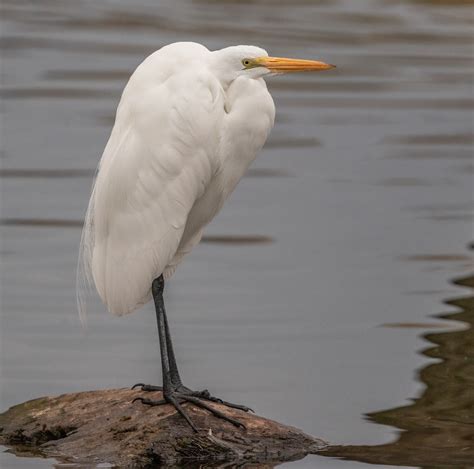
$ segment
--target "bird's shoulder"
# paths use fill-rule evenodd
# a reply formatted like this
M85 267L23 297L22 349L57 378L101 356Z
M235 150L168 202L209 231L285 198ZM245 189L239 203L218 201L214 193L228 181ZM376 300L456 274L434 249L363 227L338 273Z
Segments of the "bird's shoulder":
M219 164L217 157L223 110L223 105L218 103L220 96L215 97L215 81L206 70L194 70L192 82L184 71L172 74L163 82L136 88L133 93L123 94L112 133L101 160L97 181L98 199L114 201L115 210L104 218L109 224L120 214L128 213L132 215L147 201L147 205L159 207L163 217L173 226L183 226L186 214L196 199L200 197Z
M169 106L178 106L183 103L192 103L196 105L204 106L209 109L218 104L218 98L222 97L222 89L219 81L216 77L208 68L205 63L195 58L188 61L173 60L168 57L162 57L158 54L156 58L150 57L137 68L130 78L124 89L119 107L134 110L141 113L153 104L162 112L167 112Z

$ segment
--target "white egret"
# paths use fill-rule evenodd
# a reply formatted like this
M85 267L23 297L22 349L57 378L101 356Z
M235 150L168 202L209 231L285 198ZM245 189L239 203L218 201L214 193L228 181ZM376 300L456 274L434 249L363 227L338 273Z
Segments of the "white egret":
M263 77L270 74L290 72L327 70L334 67L319 61L269 57L265 50L252 46L235 46L212 51L197 43L182 42L168 45L153 53L142 62L132 75L124 90L118 107L114 126L100 162L87 213L82 236L78 274L79 291L83 281L93 282L101 298L110 312L119 315L130 313L153 298L156 310L162 366L163 387L139 384L143 391L163 390L163 400L138 399L149 405L172 404L193 428L197 430L181 404L191 402L238 426L243 424L208 405L206 401L222 402L228 406L248 411L247 407L224 402L210 395L208 391L194 392L182 385L175 359L163 301L164 281L172 275L177 266L200 240L205 227L218 212L264 144L274 123L275 107ZM82 301L78 307L82 315Z

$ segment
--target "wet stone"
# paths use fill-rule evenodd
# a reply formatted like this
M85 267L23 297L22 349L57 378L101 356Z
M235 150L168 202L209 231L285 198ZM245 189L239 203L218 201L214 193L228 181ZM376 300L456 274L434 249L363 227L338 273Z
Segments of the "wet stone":
M133 399L144 395L143 391L126 389L113 389L69 394L32 400L13 407L0 415L0 443L10 447L16 452L54 457L62 461L85 464L92 463L107 463L123 468L147 468L177 464L236 462L262 463L262 467L270 467L279 462L299 459L310 453L315 453L328 446L325 442L305 434L299 430L255 415L213 403L209 404L244 423L248 429L242 430L189 403L183 404L200 430L198 434L194 432L170 405L155 407L146 406L138 402L132 403ZM147 397L158 399L162 397L160 392L147 393Z

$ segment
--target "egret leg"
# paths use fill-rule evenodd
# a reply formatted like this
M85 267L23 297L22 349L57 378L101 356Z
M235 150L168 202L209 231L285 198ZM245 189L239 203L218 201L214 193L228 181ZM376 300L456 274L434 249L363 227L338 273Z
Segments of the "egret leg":
M170 388L177 389L183 386L179 373L173 347L163 298L164 284L163 275L154 280L152 284L152 295L154 300L155 306L160 346L160 350L163 374L163 382L170 386ZM163 391L165 386L162 387L138 383L132 387L140 387L145 391Z
M205 400L225 405L229 407L247 412L247 411L252 410L245 406L229 403L213 396L207 390L195 392L191 390L183 385L179 373L174 352L165 309L163 296L164 286L164 280L162 275L152 282L152 293L155 305L159 340L162 369L163 383L162 387L158 386L148 385L141 383L134 385L132 389L139 387L143 391L163 391L163 399L155 400L139 397L135 398L134 401L140 401L144 404L152 406L162 405L168 403L174 406L177 410L185 419L194 431L198 431L196 426L192 421L186 411L181 404L185 402L189 402L199 407L206 409L215 416L229 422L238 427L245 428L245 425L233 418L226 415L218 410L203 402Z
M164 280L162 275L152 282L152 295L154 300L156 313L162 367L163 381L163 387L141 383L135 384L132 389L139 388L143 391L160 391L167 392L178 389L182 384L175 357L167 319L163 296L164 286Z
M174 387L177 388L182 386L182 382L179 373L175 356L166 313L163 296L164 286L164 280L162 275L157 279L155 279L152 285L152 291L155 303L157 317L157 321L159 324L158 312L160 309L160 314L163 318L165 332L166 346L168 357L171 381Z

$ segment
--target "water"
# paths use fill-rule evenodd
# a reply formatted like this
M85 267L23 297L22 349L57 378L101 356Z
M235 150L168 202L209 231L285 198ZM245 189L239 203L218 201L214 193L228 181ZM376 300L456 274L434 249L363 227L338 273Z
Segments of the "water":
M278 77L268 82L277 106L277 122L270 141L223 211L207 229L208 237L179 268L167 290L167 303L181 371L188 386L211 389L216 395L251 406L263 415L295 426L338 445L332 455L350 460L311 457L284 467L363 467L365 463L424 467L436 463L427 434L452 435L450 446L443 448L447 459L472 452L473 394L472 305L459 314L459 305L443 301L470 294L451 281L472 273L472 256L468 249L473 223L472 157L473 95L472 2L466 1L245 1L134 1L69 2L4 0L2 16L2 157L1 409L41 395L160 381L157 339L151 306L122 320L107 315L99 302L93 303L87 333L81 331L75 310L74 281L80 225L88 199L92 174L110 131L114 111L127 77L148 53L175 40L196 40L213 49L242 42L260 45L274 55L315 58L339 65L327 74ZM51 461L19 458L3 453L1 467L51 467Z

